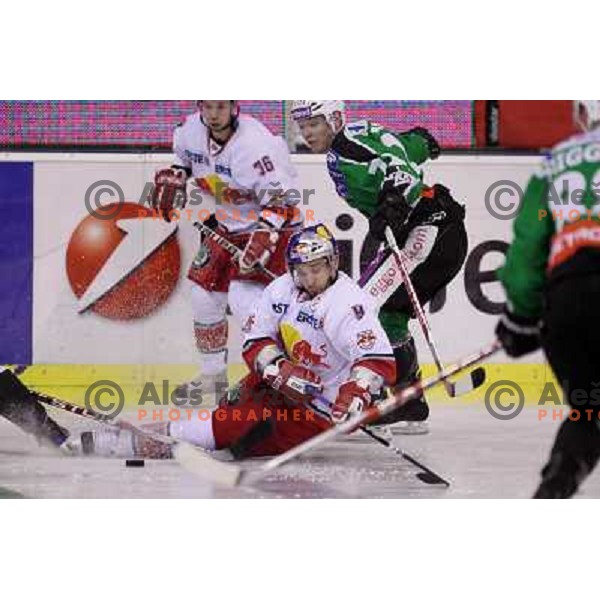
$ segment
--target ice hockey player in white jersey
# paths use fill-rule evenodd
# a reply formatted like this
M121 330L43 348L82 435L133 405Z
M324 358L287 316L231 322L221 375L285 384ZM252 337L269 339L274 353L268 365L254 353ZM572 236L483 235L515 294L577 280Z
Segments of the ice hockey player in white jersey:
M338 268L337 243L325 225L315 225L297 233L291 238L287 251L288 273L271 283L264 291L244 325L245 335L243 354L250 372L242 381L236 403L224 404L212 412L209 420L182 420L161 424L162 432L210 450L230 449L235 457L275 455L284 452L367 407L382 395L384 386L394 383L396 370L392 348L378 320L369 296ZM130 455L162 457L168 453L168 447L161 449L154 443L148 444L126 431L120 434L130 440L128 449L121 439L109 446L98 437L96 453L109 454L126 449Z
M373 395L378 395L395 370L391 346L377 318L371 298L346 275L338 270L338 258L335 240L327 227L321 224L306 229L291 239L287 254L288 273L269 286L262 295L259 303L244 326L245 338L243 353L249 368L267 379L285 377L286 370L292 371L299 366L308 369L317 376L323 389L322 397L333 406L332 415L334 421L345 418L353 409L370 403Z
M225 387L226 379L228 323L226 313L227 305L240 322L245 321L248 311L269 280L261 270L262 265L278 275L285 272L285 249L290 236L302 222L301 212L296 206L298 199L290 196L289 191L297 187L295 173L285 141L274 135L259 121L249 116L240 114L237 101L200 101L198 110L175 129L173 147L176 158L172 166L156 173L153 206L168 221L174 216L173 210L183 210L190 195L201 201L208 195L215 202L216 211L205 223L241 250L239 265L226 250L209 238L201 239L200 248L187 275L193 284L191 292L196 345L199 352L200 375L190 382L192 386L201 385L204 391ZM176 394L189 396L190 386L184 386ZM190 201L190 207L200 214L199 205ZM198 186L188 195L188 184Z

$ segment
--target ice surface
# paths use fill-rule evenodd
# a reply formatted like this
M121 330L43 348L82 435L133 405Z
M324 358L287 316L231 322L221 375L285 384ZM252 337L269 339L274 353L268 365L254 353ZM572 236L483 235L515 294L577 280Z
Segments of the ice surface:
M452 483L451 488L427 485L415 477L416 469L389 450L366 437L362 442L345 440L335 442L285 466L252 489L228 489L215 486L187 472L174 461L147 461L144 468L126 468L124 460L81 457L64 457L42 448L3 419L0 425L0 497L21 496L37 498L337 498L529 498L538 483L539 472L545 461L559 423L545 419L539 422L536 408L527 408L515 419L506 422L494 419L479 405L454 406L433 404L429 435L415 436L396 436L395 443ZM580 497L600 497L600 476L595 472L582 487ZM80 431L86 424L64 413L57 413L55 418Z

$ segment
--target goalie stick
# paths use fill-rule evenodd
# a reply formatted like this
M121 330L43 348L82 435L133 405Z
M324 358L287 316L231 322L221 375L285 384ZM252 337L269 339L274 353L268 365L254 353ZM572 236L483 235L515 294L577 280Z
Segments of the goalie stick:
M394 256L399 269L408 295L415 312L424 336L439 372L443 371L442 363L435 343L433 339L432 331L422 306L412 283L404 255L398 246L392 231L388 225L385 230L386 241ZM443 381L444 386L447 392L450 397L455 397L471 391L481 386L485 381L486 375L483 367L479 367L455 383L447 379Z

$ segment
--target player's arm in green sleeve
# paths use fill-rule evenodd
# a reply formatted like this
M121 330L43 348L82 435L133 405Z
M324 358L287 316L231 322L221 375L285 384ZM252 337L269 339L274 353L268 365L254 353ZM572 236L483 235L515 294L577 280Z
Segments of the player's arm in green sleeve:
M546 270L551 238L554 232L554 223L549 210L547 200L548 184L546 180L535 176L530 179L523 198L520 211L514 223L514 239L508 251L505 264L498 272L499 278L505 288L510 310L516 315L526 317L540 317L542 310L542 299L543 287L546 277Z

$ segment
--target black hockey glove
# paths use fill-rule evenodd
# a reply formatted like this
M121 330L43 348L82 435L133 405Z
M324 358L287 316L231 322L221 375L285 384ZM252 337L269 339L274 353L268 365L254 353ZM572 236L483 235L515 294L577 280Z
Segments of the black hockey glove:
M517 358L539 349L541 345L540 334L540 322L538 318L526 317L518 316L506 310L498 323L496 330L496 334L506 353L513 358Z
M397 166L390 166L387 171L379 195L379 206L375 214L370 218L369 225L371 235L381 241L385 241L385 230L388 225L396 232L402 228L410 215L411 209L406 199L406 193L416 184L420 182Z

